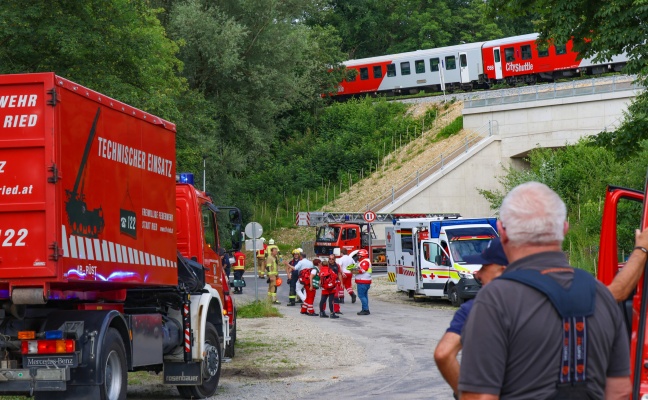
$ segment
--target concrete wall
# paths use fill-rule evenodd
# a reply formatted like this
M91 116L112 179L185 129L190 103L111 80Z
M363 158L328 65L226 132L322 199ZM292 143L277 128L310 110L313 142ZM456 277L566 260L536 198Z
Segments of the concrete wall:
M529 150L538 147L562 147L566 144L573 144L584 136L594 135L606 129L612 130L622 121L623 113L636 94L633 90L526 102L464 109L464 129L477 129L492 120L493 133L502 137L502 158L525 156Z
M472 148L463 156L452 161L440 171L420 182L419 186L400 198L394 203L384 208L379 212L399 212L403 213L430 212L449 213L458 212L465 217L478 217L491 216L493 212L485 198L478 193L477 188L491 190L500 188L497 178L503 174L501 151L502 143L499 137L493 136L484 139L481 143Z
M442 170L422 181L419 185L380 211L408 213L422 212L459 213L466 217L481 217L493 215L488 202L478 193L477 189L502 190L497 178L504 174L503 166L513 165L516 169L527 166L523 158L531 150L538 147L560 147L577 142L581 137L597 134L606 129L610 130L619 125L629 104L636 95L634 90L613 92L515 103L464 109L464 128L476 131L491 121L491 135L463 155L455 159Z

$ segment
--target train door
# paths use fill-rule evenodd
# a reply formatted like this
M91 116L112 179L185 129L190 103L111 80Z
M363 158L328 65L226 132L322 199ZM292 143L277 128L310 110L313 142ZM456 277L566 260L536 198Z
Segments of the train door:
M499 47L495 47L497 48L493 48L494 65L495 71L495 78L499 80L503 78L502 67L500 49Z
M460 82L463 84L470 83L470 77L469 73L467 57L467 53L463 52L461 52L460 54L459 52L460 66Z

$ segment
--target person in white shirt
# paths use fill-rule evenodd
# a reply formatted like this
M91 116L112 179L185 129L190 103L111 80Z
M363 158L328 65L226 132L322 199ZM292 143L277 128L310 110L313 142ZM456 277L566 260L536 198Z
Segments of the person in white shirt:
M355 303L357 297L353 289L352 282L352 272L347 269L347 267L356 263L353 258L348 255L348 250L345 248L341 248L342 256L337 259L336 262L339 266L343 274L343 285L347 292L351 297L352 303Z

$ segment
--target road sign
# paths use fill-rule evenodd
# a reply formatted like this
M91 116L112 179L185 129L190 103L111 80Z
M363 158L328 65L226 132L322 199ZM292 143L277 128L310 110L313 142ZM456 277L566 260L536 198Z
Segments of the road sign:
M263 233L263 229L261 225L259 223L255 222L251 222L246 225L245 230L245 234L250 238L255 239L259 239Z
M374 222L376 219L376 214L372 211L366 211L363 215L364 220L368 223Z
M310 213L308 212L298 212L297 214L296 221L296 225L301 226L310 226Z

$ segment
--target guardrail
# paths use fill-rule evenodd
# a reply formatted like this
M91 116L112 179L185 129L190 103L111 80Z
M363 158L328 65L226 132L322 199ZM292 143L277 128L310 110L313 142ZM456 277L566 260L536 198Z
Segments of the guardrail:
M468 152L469 150L487 137L496 133L497 125L490 120L489 122L476 130L471 138L466 138L462 145L452 150L448 153L439 155L414 172L406 176L401 180L402 184L396 188L392 185L391 193L383 197L379 200L366 206L366 208L357 212L368 210L379 210L390 204L394 203L396 199L400 197L412 189L419 186L420 181L441 170L447 165L447 163Z
M464 108L473 108L522 102L579 96L630 90L643 90L644 87L636 83L636 75L615 75L610 77L596 78L566 82L539 85L518 87L509 89L486 91L472 94L464 97Z

